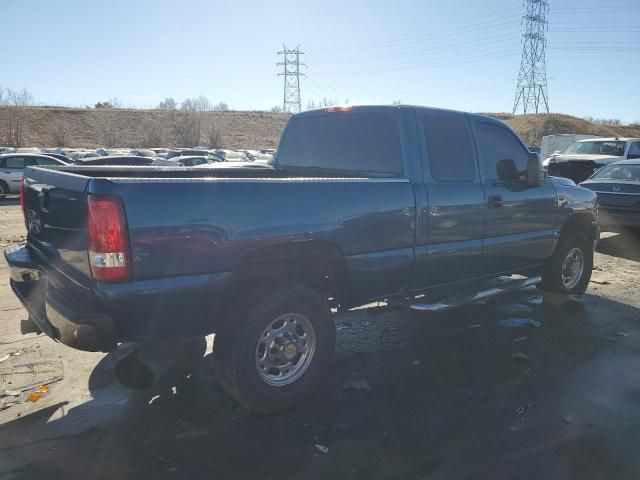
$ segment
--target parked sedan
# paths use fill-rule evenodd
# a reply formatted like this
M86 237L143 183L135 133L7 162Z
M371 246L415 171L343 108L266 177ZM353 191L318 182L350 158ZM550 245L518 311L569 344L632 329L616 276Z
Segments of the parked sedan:
M618 161L608 165L595 172L589 179L581 183L581 186L596 191L599 201L599 212L598 223L603 231L619 231L627 229L640 229L640 159Z
M137 156L127 156L123 155L121 156L106 156L81 159L76 161L74 165L85 166L104 166L108 165L113 166L145 166L152 165L153 161L153 158Z
M0 197L12 193L18 193L23 176L25 166L42 165L65 165L66 163L50 156L25 153L10 153L8 154L0 154Z

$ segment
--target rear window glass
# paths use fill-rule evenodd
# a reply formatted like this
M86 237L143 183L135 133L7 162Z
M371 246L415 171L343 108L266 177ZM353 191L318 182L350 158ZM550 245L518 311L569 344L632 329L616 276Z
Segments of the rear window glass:
M324 115L294 118L287 128L278 152L278 165L286 167L314 167L335 170L389 174L396 176L402 173L402 160L398 128L395 116L388 113L336 113Z
M424 126L431 174L436 181L471 181L475 179L474 158L474 153L466 117L462 115L438 114L425 114L423 122Z
M5 168L10 169L23 169L25 166L25 159L21 157L11 157L13 158L8 158L6 159Z

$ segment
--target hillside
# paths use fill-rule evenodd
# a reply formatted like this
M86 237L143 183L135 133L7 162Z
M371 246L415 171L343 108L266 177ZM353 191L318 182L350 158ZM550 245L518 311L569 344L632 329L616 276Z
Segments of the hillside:
M175 128L176 124L184 125L194 120L194 113L186 119L180 111L124 109L81 109L50 107L29 107L18 109L0 106L0 145L13 145L9 138L8 124L11 118L18 116L23 126L23 146L69 146L87 148L106 147L168 147L177 145ZM200 124L200 135L193 144L208 144L212 126L219 138L216 146L233 149L271 148L275 147L289 114L257 112L206 112L195 114Z
M489 115L506 122L530 145L540 145L541 139L545 135L566 133L589 134L606 137L640 137L640 125L628 126L608 126L595 123L573 116L562 114L540 114L514 115L507 113L487 113Z
M250 149L275 147L289 115L280 113L254 112L206 112L185 116L180 111L115 109L81 109L50 107L29 107L18 109L0 106L0 145L12 145L8 130L13 124L14 134L17 120L22 125L22 146L68 146L94 148L102 146L113 147L131 147L144 146L155 147L210 145L233 149L245 148ZM629 136L640 137L640 126L605 126L567 115L553 114L514 115L506 113L490 113L490 115L506 122L529 144L539 144L543 135L569 133L592 134L602 136ZM178 132L186 125L201 125L185 137L184 132Z

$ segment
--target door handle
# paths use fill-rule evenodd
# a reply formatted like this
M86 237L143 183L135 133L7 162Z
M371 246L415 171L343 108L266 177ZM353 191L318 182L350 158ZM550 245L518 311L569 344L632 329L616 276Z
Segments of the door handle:
M488 207L491 208L498 208L502 206L503 204L503 199L501 195L493 195L488 197Z

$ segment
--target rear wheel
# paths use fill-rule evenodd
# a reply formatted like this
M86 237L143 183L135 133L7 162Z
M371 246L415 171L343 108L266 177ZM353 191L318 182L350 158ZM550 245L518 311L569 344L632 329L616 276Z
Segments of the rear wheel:
M311 393L321 382L331 362L335 341L335 327L327 301L316 292L306 287L287 287L266 296L262 296L250 306L244 308L240 302L236 302L215 340L214 356L218 378L225 391L242 404L257 412L270 413L292 407Z
M583 234L579 232L566 234L562 236L554 253L547 261L543 273L541 287L546 290L562 293L581 294L585 292L590 280L593 266L593 243Z
M0 199L5 197L8 193L9 195L9 189L7 185L7 184L2 181L0 181Z

